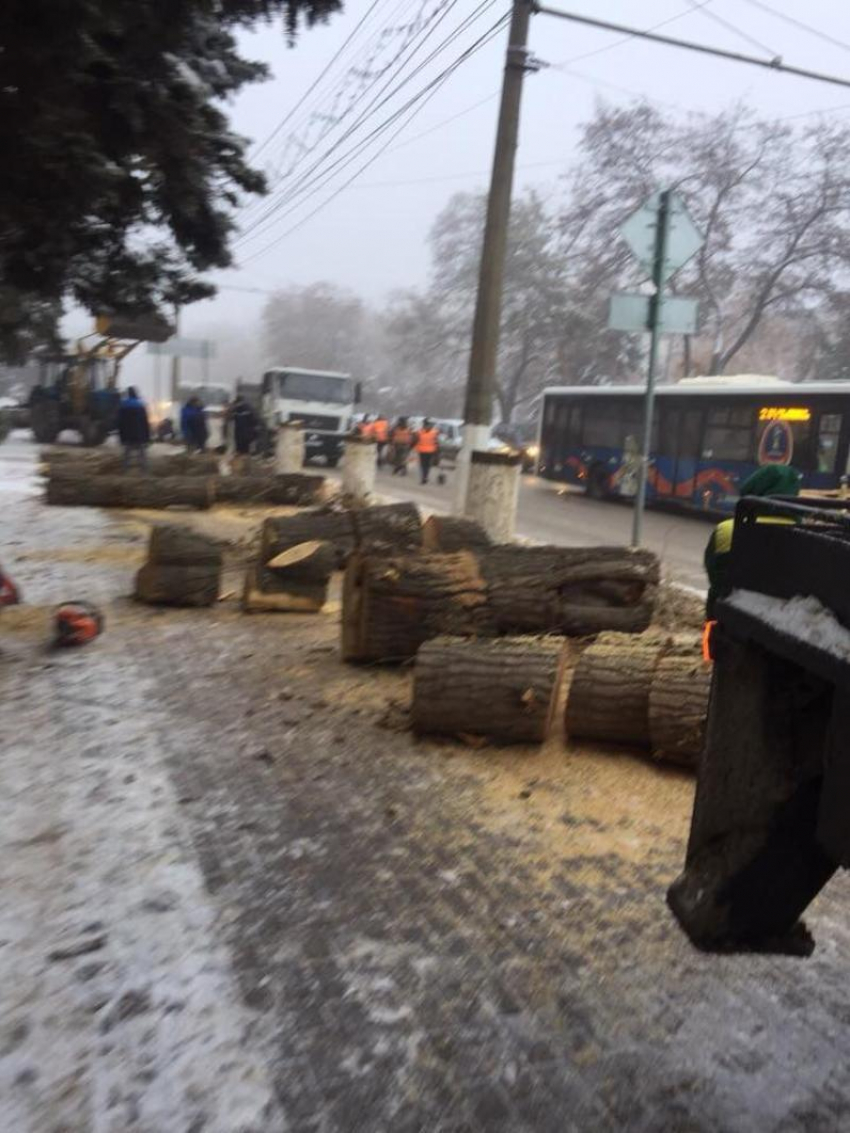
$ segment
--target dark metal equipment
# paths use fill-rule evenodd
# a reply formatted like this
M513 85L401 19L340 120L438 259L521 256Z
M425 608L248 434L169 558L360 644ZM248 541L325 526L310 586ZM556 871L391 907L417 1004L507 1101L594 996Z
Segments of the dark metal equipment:
M703 751L684 871L669 889L668 902L691 940L700 948L810 951L812 944L798 919L839 866L850 866L850 550L850 500L795 501L745 498L737 506L730 568L732 592L718 603L712 646L715 663L705 747Z

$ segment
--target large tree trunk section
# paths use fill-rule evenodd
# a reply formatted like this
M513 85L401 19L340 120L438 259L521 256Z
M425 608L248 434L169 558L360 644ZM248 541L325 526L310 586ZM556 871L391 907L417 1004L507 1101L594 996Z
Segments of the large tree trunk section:
M135 598L146 603L183 606L210 606L218 600L220 569L213 563L187 564L165 564L157 562L148 562L139 571L136 578Z
M699 657L678 655L674 652L660 660L656 669L649 696L649 716L650 738L653 754L660 759L695 766L702 751L708 709L712 668Z
M421 547L421 529L419 513L414 504L403 503L356 510L334 511L322 508L290 517L266 519L263 527L261 551L261 558L264 563L288 548L313 540L332 543L335 550L337 567L341 569L357 547L371 552L397 554Z
M575 637L611 630L638 634L649 626L653 613L659 575L658 559L652 552L621 547L573 548L500 545L477 554L487 584L490 606L498 633L559 632Z
M214 481L215 501L226 503L252 503L274 505L310 506L317 504L322 495L325 480L322 476L296 473L278 475L252 476L231 475L217 477Z
M425 522L422 528L422 548L427 551L455 552L465 550L478 550L492 546L491 540L482 527L473 521L462 517L442 516L431 515Z
M577 664L571 680L566 712L566 730L568 736L646 746L650 743L649 699L654 675L665 648L664 641L645 642L623 635L617 643L593 644L583 652Z
M539 743L545 740L553 722L564 666L566 648L564 642L546 638L518 638L478 641L441 637L424 643L416 656L412 716L414 729L421 733L483 736L497 743Z
M47 484L46 501L50 505L165 509L173 505L202 509L210 507L214 499L211 479L195 476L173 477L157 477L132 475L92 476L88 473L64 472L52 475Z
M243 598L243 608L247 610L319 612L326 602L329 579L336 565L336 553L332 544L315 540L300 544L280 552L265 564L261 563L252 566L247 573Z
M342 645L343 659L351 661L400 661L412 657L425 640L448 633L461 636L494 635L486 606L486 589L474 557L468 551L455 554L430 554L393 558L354 554L347 565L343 586Z
M155 526L151 532L148 551L148 561L172 565L210 564L220 568L222 561L222 551L220 546L215 540L184 527L173 525Z
M385 553L397 555L407 552L414 552L422 549L422 526L420 514L415 504L405 502L352 510L356 548L364 553L375 554Z
M334 547L336 568L341 568L355 548L354 528L350 512L336 512L319 509L292 516L266 519L262 529L260 557L262 562L266 563L282 552L309 541L328 542Z
M89 451L57 449L41 451L40 458L49 475L67 472L82 475L116 475L122 473L122 455L120 451ZM216 476L219 471L219 457L211 453L191 453L180 452L166 455L149 455L149 476Z

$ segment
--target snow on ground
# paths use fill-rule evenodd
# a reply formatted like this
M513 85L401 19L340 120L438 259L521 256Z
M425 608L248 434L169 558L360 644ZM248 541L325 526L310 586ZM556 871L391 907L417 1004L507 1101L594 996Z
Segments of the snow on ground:
M844 661L850 661L850 632L841 625L832 612L813 596L796 596L787 600L779 599L744 589L740 589L733 592L728 600L731 605L745 613L759 618L776 630L826 652Z

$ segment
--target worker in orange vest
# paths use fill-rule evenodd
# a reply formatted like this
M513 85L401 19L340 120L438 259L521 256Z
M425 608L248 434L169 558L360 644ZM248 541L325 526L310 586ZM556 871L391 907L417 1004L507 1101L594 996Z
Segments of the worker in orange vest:
M389 439L389 423L386 417L380 412L375 418L371 426L371 435L377 446L377 464L379 468L383 466L386 447Z
M416 442L416 450L419 456L421 479L423 485L427 485L432 464L436 461L438 450L438 430L430 419L425 418L422 427L419 431Z
M393 468L393 475L399 474L407 475L407 462L414 435L408 425L407 417L399 417L392 431L391 436Z

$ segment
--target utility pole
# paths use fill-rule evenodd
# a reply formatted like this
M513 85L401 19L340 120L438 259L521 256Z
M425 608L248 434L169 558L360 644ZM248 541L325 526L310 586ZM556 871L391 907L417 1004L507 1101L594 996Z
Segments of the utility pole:
M171 400L174 405L178 404L179 400L180 364L180 359L179 354L175 352L172 357L171 368ZM176 302L174 305L174 329L175 339L179 339L179 325L180 307Z
M523 79L528 66L527 44L530 20L533 10L532 0L513 0L507 51L480 266L464 412L464 430L463 449L458 459L455 508L462 515L466 509L469 464L472 451L486 448L491 424L500 328L504 270L516 151L517 147Z
M643 435L637 489L633 514L632 545L636 547L641 544L643 515L645 504L648 471L651 449L656 374L660 341L666 272L667 248L671 206L671 190L664 190L660 194L657 218L652 280L654 285L654 292L649 301L649 320L650 342L646 392L644 406Z

